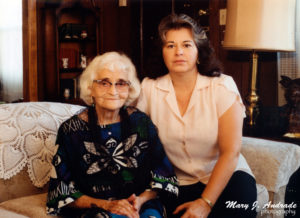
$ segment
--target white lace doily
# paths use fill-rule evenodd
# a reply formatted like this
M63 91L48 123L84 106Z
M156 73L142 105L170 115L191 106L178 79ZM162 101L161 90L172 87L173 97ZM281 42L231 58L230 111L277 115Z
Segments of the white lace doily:
M243 143L242 152L256 178L257 183L262 184L266 187L268 191L278 192L281 187L287 185L290 177L300 166L300 146L290 143L274 141L248 137L243 137L242 144Z
M59 103L47 102L26 102L28 103L0 104L0 178L4 179L8 179L20 172L27 165L29 176L33 184L38 187L44 186L49 180L50 176L51 164L52 158L56 151L55 142L58 128L61 123L83 108L82 106Z

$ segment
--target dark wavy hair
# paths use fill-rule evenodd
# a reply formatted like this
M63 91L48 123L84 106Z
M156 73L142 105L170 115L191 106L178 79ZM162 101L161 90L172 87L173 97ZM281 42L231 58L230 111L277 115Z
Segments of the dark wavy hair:
M193 19L187 15L183 14L170 14L162 19L158 27L159 37L160 35L161 48L165 43L166 35L169 30L177 30L182 28L186 28L191 30L196 45L198 50L198 59L200 63L197 64L198 72L202 75L213 77L220 76L221 72L222 72L223 68L220 62L216 57L215 52L209 41L203 28ZM161 76L167 72L162 72L162 75L156 75Z

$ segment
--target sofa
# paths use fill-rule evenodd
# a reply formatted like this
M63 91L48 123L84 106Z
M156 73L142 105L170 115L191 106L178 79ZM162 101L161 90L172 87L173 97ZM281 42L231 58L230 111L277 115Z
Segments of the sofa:
M62 122L84 108L83 106L74 105L62 103L46 102L21 102L23 103L4 104L0 104L0 217L18 218L27 217L35 218L52 217L54 216L47 216L45 206L52 158L56 151L55 141L58 128ZM258 202L258 207L254 207L258 212L257 217L261 217L265 218L272 217L284 217L284 211L281 207L272 209L272 205L276 205L284 204L286 186L291 176L300 166L300 147L296 144L246 137L243 137L242 146L242 153L246 159L257 181Z

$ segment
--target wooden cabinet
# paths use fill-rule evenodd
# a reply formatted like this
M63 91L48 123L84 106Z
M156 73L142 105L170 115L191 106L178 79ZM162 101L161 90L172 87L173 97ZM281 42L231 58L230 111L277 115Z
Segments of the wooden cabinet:
M131 20L138 21L137 17L132 15L130 4L126 7L119 7L118 1L104 0L31 0L36 2L36 13L31 16L37 18L37 31L32 34L37 34L37 49L31 45L32 43L28 40L28 53L35 55L37 61L36 65L30 64L30 67L37 70L35 77L37 83L28 82L28 89L33 89L36 99L40 101L46 101L65 102L64 93L64 89L70 89L70 96L67 102L72 103L82 103L78 98L78 93L73 91L77 89L73 87L77 77L82 73L81 54L85 55L88 63L96 55L109 51L122 51L132 58L132 53L139 55L132 49L133 45L138 45L138 36L136 41L137 32L132 29ZM65 28L71 28L75 27L75 37L70 36L64 37L66 32ZM69 58L67 68L64 68L62 60L66 53ZM26 98L25 102L34 98ZM30 75L27 70L24 75ZM82 30L87 30L83 32L81 36Z
M80 75L87 65L96 55L100 53L99 41L101 40L99 33L99 12L94 8L89 8L79 3L71 4L63 5L56 10L56 62L58 77L58 86L59 100L73 103L77 101L80 103L79 98L79 94L78 83Z

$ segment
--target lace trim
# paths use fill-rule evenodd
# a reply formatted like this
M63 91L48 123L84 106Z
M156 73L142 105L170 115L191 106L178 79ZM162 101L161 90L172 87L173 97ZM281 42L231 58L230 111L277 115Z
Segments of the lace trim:
M83 107L74 105L58 103L44 102L29 102L27 103L5 104L0 105L0 178L5 179L9 179L20 172L26 165L28 169L27 172L33 184L37 187L42 187L49 181L51 169L51 164L52 158L55 153L57 148L55 145L57 131L61 123L82 109Z

